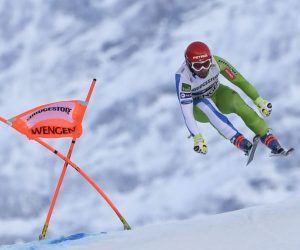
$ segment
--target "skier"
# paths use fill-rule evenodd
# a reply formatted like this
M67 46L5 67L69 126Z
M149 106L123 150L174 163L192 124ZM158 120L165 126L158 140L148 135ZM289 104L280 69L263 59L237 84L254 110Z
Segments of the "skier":
M269 116L272 110L272 104L260 96L257 91L232 65L222 58L211 54L210 50L206 44L197 41L190 44L185 51L185 61L177 72L175 77L177 94L185 121L191 135L194 139L194 150L199 153L207 154L207 145L205 140L200 132L196 121L204 123L209 122L226 138L238 148L242 150L248 155L252 147L252 143L243 136L233 125L224 114L234 113L241 117L249 129L259 136L261 141L270 149L272 154L280 154L286 151L281 146L277 139L272 133L268 125L253 109L249 107L236 91L220 83L219 78L220 73L228 80L240 88L252 100L264 117Z

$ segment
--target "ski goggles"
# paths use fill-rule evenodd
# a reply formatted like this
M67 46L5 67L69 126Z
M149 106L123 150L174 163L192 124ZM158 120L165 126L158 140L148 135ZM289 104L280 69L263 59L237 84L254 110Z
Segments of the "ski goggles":
M206 70L210 68L211 64L211 59L208 59L208 60L201 62L191 62L190 65L193 70L198 71L203 70L201 69L206 69Z

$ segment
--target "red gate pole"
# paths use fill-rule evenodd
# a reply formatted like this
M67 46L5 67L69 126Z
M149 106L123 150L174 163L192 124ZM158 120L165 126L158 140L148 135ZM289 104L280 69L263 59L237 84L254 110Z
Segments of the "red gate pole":
M39 138L35 138L34 140L49 150L63 160L64 160L65 164L69 165L75 169L79 174L83 176L88 183L93 186L96 190L104 199L116 214L119 218L123 225L125 230L130 230L131 228L130 226L120 212L107 195L82 169L68 158L68 157L64 155L54 148ZM2 122L14 128L11 121L4 118L0 116L0 122ZM90 99L91 93L88 96ZM16 130L20 133L17 129Z
M62 184L63 181L67 170L68 164L69 163L65 162L61 173L58 181L53 195L50 204L45 222L41 233L39 236L39 240L41 240L45 239L49 225L53 212ZM86 107L88 105L96 83L96 79L93 79L92 83L91 83L89 91L85 100ZM69 159L71 158L76 141L76 140L77 139L73 138L70 145L67 156L68 160Z
M123 223L125 231L126 230L130 230L131 228L130 226L122 215L114 204L103 190L93 181L91 177L90 177L77 165L57 150L39 138L35 138L34 140L49 150L60 158L66 162L72 167L81 175L82 175L89 184L93 186L96 190L104 199L116 214L119 218L122 223Z

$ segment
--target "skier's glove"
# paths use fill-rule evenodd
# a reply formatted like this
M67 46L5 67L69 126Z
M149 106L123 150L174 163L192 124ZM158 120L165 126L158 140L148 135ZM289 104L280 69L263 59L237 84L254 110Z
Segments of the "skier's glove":
M272 108L272 104L266 100L265 100L260 97L258 97L254 102L258 108L261 114L265 117L269 116L271 114Z
M207 152L207 146L206 142L203 138L201 134L196 134L194 137L194 151L196 151L198 153L206 154Z

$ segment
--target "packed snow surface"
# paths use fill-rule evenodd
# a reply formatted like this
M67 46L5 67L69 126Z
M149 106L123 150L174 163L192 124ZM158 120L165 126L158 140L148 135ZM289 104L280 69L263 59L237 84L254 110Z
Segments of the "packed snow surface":
M102 233L89 235L81 234L49 240L5 247L0 248L2 250L68 249L77 250L97 250L101 249L110 250L158 250L233 250L299 250L300 246L299 227L300 229L300 199L287 201L282 203L259 207L254 207L221 214L208 216L191 220L180 221L146 226L128 231Z

